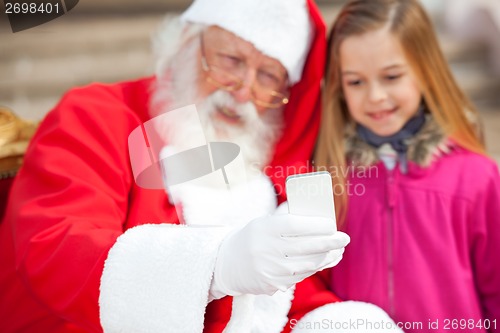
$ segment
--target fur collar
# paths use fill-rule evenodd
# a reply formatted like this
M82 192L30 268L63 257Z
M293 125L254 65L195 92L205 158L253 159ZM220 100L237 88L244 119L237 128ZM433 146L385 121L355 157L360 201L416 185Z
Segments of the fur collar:
M408 160L413 162L422 167L428 167L432 161L439 157L450 152L453 148L452 142L448 139L443 131L430 114L426 115L426 122L422 129L414 136L406 141L408 145L408 153L407 151ZM364 141L356 134L355 126L353 122L346 131L345 149L348 162L356 166L369 166L374 164L379 161L379 156L377 148L370 145Z

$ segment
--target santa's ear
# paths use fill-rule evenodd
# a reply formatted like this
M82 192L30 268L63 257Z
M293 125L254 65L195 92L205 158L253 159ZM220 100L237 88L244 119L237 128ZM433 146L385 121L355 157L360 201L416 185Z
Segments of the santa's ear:
M207 28L207 26L203 24L199 23L181 22L182 26L181 37L181 41L180 45L179 45L181 49L187 47L193 43L199 43L198 39L201 33L202 34Z
M176 56L193 43L198 43L197 39L199 35L206 27L205 25L201 24L187 23L180 20L178 16L170 15L166 17L153 37L153 52L156 59L156 73L159 74L165 73L171 65Z

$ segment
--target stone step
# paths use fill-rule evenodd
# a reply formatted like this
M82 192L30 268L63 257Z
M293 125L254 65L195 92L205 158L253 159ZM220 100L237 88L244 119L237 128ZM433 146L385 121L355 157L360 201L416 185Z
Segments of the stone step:
M33 96L49 95L75 85L85 84L94 81L101 81L108 82L133 77L139 75L149 75L153 73L154 67L154 62L149 46L145 42L143 48L132 48L99 54L80 54L66 57L44 58L21 57L6 64L0 62L0 72L3 73L0 82L0 101L20 93ZM499 84L500 78L490 76L484 69L481 63L474 62L452 63L451 68L462 88L473 98L483 98L492 94L497 98L497 93L500 89Z
M57 57L75 54L90 54L94 56L105 53L126 50L133 48L150 49L150 39L166 15L155 14L157 15L137 15L133 16L107 17L98 16L89 18L78 17L70 21L56 20L45 25L21 33L13 34L8 30L0 30L0 37L4 42L0 44L0 63L7 65L12 65L11 61L15 62L20 58L24 59L32 57L38 59ZM441 35L440 42L449 62L458 62L475 60L481 62L486 60L486 54L487 50L484 44L477 42L464 43ZM322 10L327 22L332 22L338 10L337 6L325 6ZM135 29L128 29L132 23ZM65 34L57 33L64 30Z
M151 53L148 49L130 49L119 52L108 53L97 56L86 54L64 57L40 59L22 58L18 59L13 66L0 65L0 70L6 79L0 79L0 100L5 100L11 97L22 96L39 97L59 94L72 87L86 84L93 81L108 82L118 81L123 79L152 74L154 69Z
M16 61L20 57L38 59L53 58L71 55L89 54L96 55L135 48L150 49L150 38L159 27L162 20L171 16L163 14L150 15L143 14L131 16L115 16L69 17L62 17L38 27L14 34L7 25L0 25L0 64L8 64L12 61Z
M41 119L65 92L72 87L84 85L93 82L115 82L153 74L151 66L150 54L145 53L131 53L126 57L122 56L118 59L112 55L98 59L88 58L83 58L78 61L71 59L68 65L74 67L69 76L67 72L57 74L44 73L42 68L38 74L42 75L51 75L51 85L43 80L33 80L28 78L22 81L6 83L0 81L0 103L9 107L22 117L34 120ZM464 68L453 73L460 86L480 110L500 106L500 100L498 92L500 91L500 78L488 78L473 71L469 73Z
M473 101L479 107L491 107L500 106L500 77L490 75L482 63L472 62L464 62L459 64L455 63L452 63L451 68L454 76L458 84L462 89Z
M19 95L5 101L1 101L2 106L7 107L14 112L18 116L23 119L34 121L39 121L44 118L47 113L60 101L61 95L56 95L47 96L39 97L28 97L24 95Z
M103 82L114 82L153 74L154 64L151 49L151 37L165 17L164 14L129 16L107 16L77 17L69 21L63 17L36 28L14 34L3 26L0 30L0 79L0 104L8 106L21 116L34 120L41 119L64 92L73 87L96 81Z
M483 42L479 41L469 41L465 42L462 40L458 40L445 34L438 35L440 45L443 52L445 56L449 63L453 64L455 63L460 64L466 62L474 62L483 64L483 65L487 63L488 59L488 49L487 45Z
M70 53L75 54L84 52L93 53L105 52L130 47L131 44L140 47L148 46L149 38L162 20L170 12L164 11L158 11L153 14L145 12L134 13L133 15L107 15L103 13L90 15L67 15L38 27L19 33L13 34L4 19L0 24L0 37L3 41L0 45L0 61L15 58L20 54L25 55L32 54L38 58L49 57ZM457 41L445 36L441 36L440 41L450 61L458 61L472 59L485 60L486 48L484 44L472 42L468 43ZM331 25L339 10L339 1L329 4L330 0L320 1L320 8L327 24ZM117 6L115 0L106 5L102 2L95 1L94 7ZM163 3L160 1L149 0L145 3L153 4ZM178 4L186 3L190 0L173 0ZM135 6L123 6L131 9ZM175 15L174 11L169 15ZM64 30L64 34L58 33ZM133 29L129 28L133 24Z
M132 0L109 0L105 1L95 0L80 1L74 12L78 14L99 13L107 14L124 13L133 12L131 13L144 12L173 11L181 11L187 8L194 0L144 0L140 1ZM316 4L321 7L339 7L348 1L346 0L315 0Z
M108 0L104 1L100 0L82 0L74 10L76 14L81 14L85 15L90 14L104 14L106 15L119 13L122 14L126 13L149 12L149 13L156 12L180 11L188 7L194 0L143 0L139 1L135 0Z
M500 107L497 108L481 110L481 115L483 124L487 150L494 159L500 164Z

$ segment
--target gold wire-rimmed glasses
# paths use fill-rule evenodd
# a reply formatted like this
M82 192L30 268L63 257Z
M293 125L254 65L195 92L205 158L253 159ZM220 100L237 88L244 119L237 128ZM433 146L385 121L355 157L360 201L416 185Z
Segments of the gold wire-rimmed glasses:
M208 63L205 51L203 32L200 35L201 59L202 68L207 74L206 80L211 84L223 90L231 92L236 91L242 88L244 84L244 80L237 75L216 65ZM288 104L289 100L287 95L277 90L264 87L256 80L251 90L252 92L252 99L255 105L270 109L276 109ZM279 86L282 91L285 90L288 85L288 79L284 79L282 82L270 85Z

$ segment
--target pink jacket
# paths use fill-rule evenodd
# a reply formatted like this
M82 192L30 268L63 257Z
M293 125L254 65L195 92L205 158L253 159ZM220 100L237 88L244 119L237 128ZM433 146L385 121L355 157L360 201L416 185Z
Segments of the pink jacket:
M332 288L343 299L368 301L382 307L407 332L500 332L500 179L497 164L486 157L456 148L450 153L439 158L426 169L410 161L408 174L403 175L397 166L393 171L388 171L380 161L364 170L351 171L349 175L349 208L346 223L343 229L351 236L351 241L340 264L332 269Z

